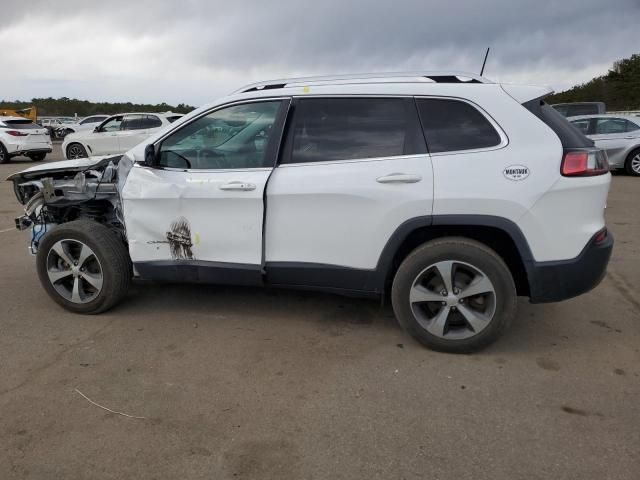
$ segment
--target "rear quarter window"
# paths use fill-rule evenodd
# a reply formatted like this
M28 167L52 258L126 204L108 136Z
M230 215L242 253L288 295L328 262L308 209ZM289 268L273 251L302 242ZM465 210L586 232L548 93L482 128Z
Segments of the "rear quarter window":
M459 100L449 99L417 98L417 102L420 118L430 153L437 153L481 149L495 147L501 144L502 140L499 134L489 120L476 108L470 104Z

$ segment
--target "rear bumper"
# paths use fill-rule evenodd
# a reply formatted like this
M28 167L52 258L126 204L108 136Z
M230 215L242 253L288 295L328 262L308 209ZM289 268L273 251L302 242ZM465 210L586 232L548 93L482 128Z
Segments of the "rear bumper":
M44 145L37 146L25 145L20 145L15 149L8 152L9 157L39 153L52 153L52 147Z
M609 230L607 236L601 243L596 243L595 236L589 241L581 253L573 260L534 263L529 267L528 272L530 291L530 303L539 303L554 302L572 298L587 292L596 287L604 277L613 247L614 241L612 234Z

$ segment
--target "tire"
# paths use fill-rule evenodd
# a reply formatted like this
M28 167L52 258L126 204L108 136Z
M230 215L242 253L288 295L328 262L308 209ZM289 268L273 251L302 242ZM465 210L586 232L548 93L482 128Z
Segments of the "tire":
M640 149L634 149L628 156L625 162L625 169L626 173L632 176L640 176Z
M9 157L8 152L7 152L5 147L0 142L0 164L4 164L9 162Z
M67 159L71 159L84 158L88 157L86 150L82 144L78 143L71 143L67 148L66 153Z
M485 245L470 239L458 237L447 237L428 242L418 247L406 257L395 274L392 289L392 302L395 315L403 329L425 346L434 350L456 353L467 353L481 349L494 342L513 320L516 312L517 293L511 273L501 257ZM440 272L452 272L448 277L453 279L448 290Z
M42 152L40 153L29 154L28 157L33 161L42 161L46 157L46 153Z
M67 223L56 227L44 235L39 246L36 261L39 279L44 288L52 299L69 311L84 314L97 314L112 308L127 294L130 286L132 268L127 248L117 234L103 225L92 221L81 220ZM76 260L75 266L70 265Z

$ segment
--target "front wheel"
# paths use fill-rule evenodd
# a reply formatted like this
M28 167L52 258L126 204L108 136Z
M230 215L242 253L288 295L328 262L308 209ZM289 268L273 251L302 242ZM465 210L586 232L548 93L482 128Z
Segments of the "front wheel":
M517 295L514 282L509 270L502 259L492 250L480 243L466 238L448 237L428 242L415 249L401 264L394 278L392 289L392 301L395 314L401 326L411 335L426 346L435 350L457 353L471 352L485 347L496 340L515 316Z
M67 148L67 159L75 159L84 158L88 157L87 153L83 145L76 143L71 143Z
M630 153L626 160L625 165L625 169L628 174L634 176L640 176L640 149L636 149Z
M66 309L76 313L91 314L100 313L112 307L125 296L129 288L131 276L131 268L129 256L125 245L115 232L100 224L92 221L74 221L55 227L45 234L39 246L36 261L40 282L51 298Z
M29 154L28 157L33 161L42 161L46 157L46 153L42 152L38 153Z

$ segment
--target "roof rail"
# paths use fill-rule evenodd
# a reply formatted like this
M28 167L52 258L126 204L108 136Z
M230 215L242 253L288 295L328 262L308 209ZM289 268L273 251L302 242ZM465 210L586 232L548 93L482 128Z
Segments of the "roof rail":
M247 85L233 92L233 94L272 89L278 89L297 86L306 86L312 84L370 83L428 82L433 83L494 83L481 76L466 72L421 71L423 72L395 72L336 75L279 79L260 82Z

